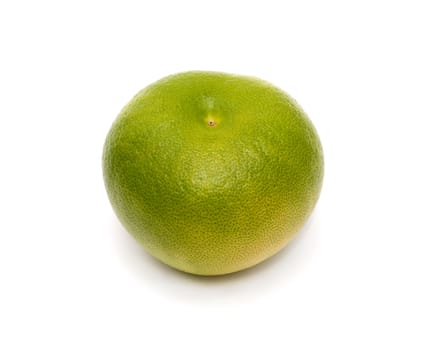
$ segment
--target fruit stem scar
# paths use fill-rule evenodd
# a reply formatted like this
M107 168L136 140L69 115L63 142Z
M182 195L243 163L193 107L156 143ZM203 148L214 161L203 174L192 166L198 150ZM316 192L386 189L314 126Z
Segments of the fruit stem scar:
M206 123L206 125L210 127L214 127L218 125L219 123L219 118L216 117L218 116L211 114L213 113L208 113L203 120L204 123Z

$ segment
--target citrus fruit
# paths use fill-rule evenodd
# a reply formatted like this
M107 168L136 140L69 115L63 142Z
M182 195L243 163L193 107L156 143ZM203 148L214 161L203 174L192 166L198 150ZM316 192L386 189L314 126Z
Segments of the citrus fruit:
M320 193L323 176L323 155L319 138L311 122L296 101L275 86L256 78L225 73L194 71L168 76L143 89L125 106L113 124L105 142L103 154L103 171L105 184L112 206L123 225L144 247L152 256L177 269L198 275L217 275L230 273L253 266L275 254L293 238L313 210Z

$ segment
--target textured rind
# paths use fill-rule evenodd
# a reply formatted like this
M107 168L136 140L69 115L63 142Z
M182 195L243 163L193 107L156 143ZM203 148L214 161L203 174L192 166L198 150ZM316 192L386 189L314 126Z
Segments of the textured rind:
M103 156L103 171L106 188L112 205L118 217L126 228L151 254L170 266L190 273L204 275L218 275L238 271L254 265L275 254L291 240L312 212L320 193L323 177L323 154L318 136L311 122L297 103L284 92L268 83L255 78L212 72L187 72L167 77L149 86L136 95L122 111L113 125L106 139Z

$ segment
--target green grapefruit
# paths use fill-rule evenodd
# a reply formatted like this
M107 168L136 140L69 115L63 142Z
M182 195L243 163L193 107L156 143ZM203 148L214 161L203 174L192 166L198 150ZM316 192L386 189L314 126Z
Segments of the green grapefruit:
M105 184L112 206L123 225L144 247L152 256L177 269L198 275L217 275L230 273L253 266L275 254L293 238L313 210L320 193L323 177L323 154L319 138L313 125L299 105L283 91L267 82L251 77L223 73L194 71L177 74L163 78L140 91L123 109L115 121L106 139L103 154L103 171Z

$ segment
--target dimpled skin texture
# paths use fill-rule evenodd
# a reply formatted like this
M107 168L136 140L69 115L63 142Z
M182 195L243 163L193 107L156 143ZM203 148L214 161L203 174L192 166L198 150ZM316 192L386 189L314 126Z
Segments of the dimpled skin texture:
M154 256L166 264L183 271L201 275L217 275L230 273L250 267L275 254L291 240L310 214L319 196L323 177L323 156L320 142L313 125L297 103L284 92L264 81L254 78L223 73L194 71L173 75L159 80L138 93L124 108L114 123L106 139L103 156L103 171L106 188L112 205L118 217L128 231Z

